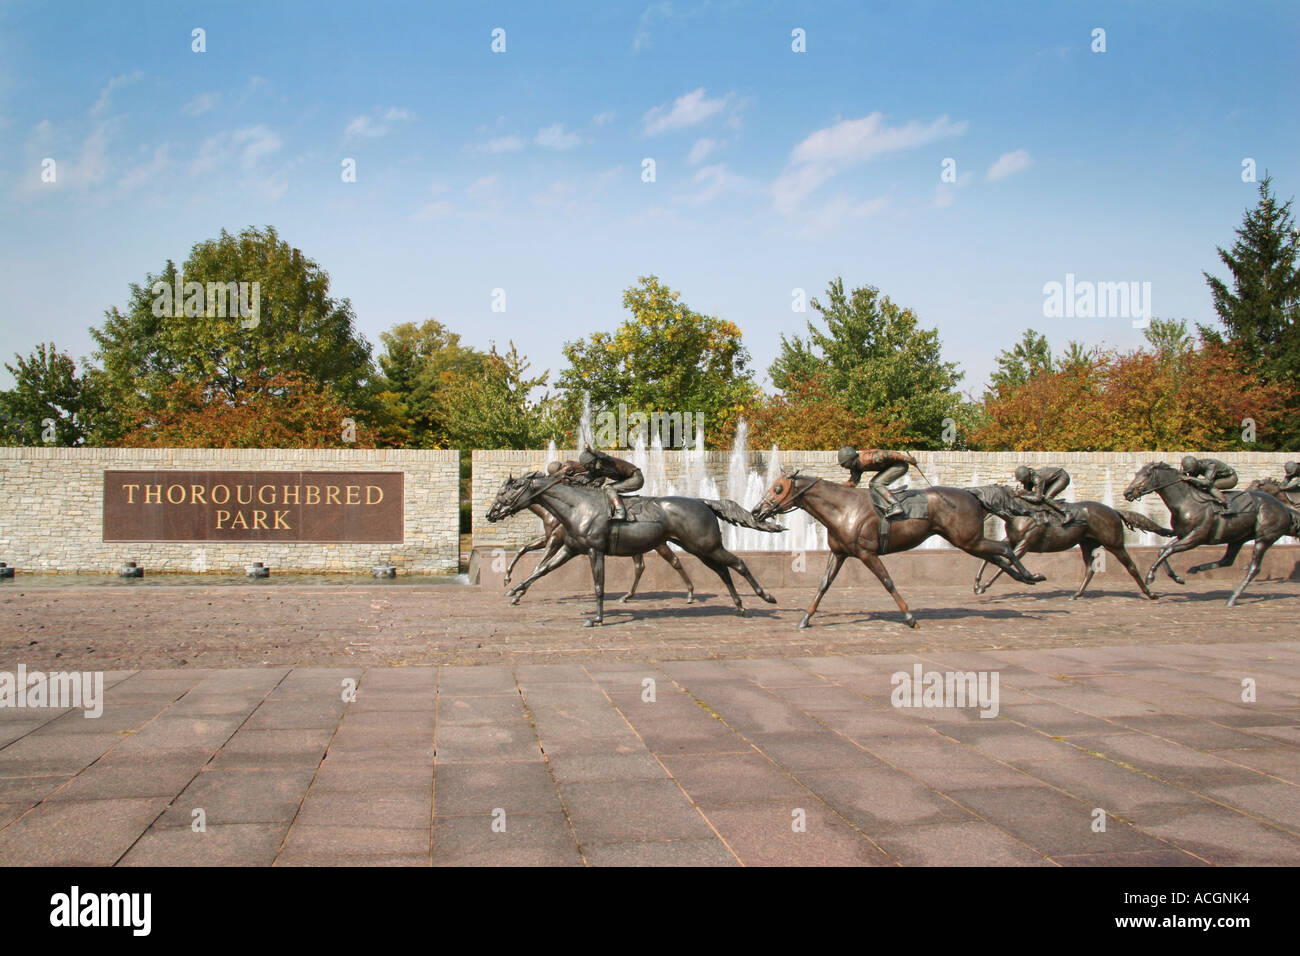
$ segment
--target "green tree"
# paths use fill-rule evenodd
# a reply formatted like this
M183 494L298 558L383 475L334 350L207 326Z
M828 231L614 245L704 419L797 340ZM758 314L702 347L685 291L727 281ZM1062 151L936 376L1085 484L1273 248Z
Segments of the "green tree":
M1167 319L1152 318L1143 333L1147 341L1161 357L1176 358L1184 355L1193 349L1194 343L1188 332L1186 319Z
M444 435L447 446L463 449L534 449L544 447L550 439L559 437L555 401L548 392L534 401L532 394L547 384L549 371L537 376L527 375L531 365L511 342L509 350L501 355L494 346L485 357L479 374L458 376L449 383L444 400Z
M1218 248L1219 258L1231 273L1228 282L1205 273L1215 309L1226 336L1216 329L1198 326L1203 341L1214 343L1225 341L1262 380L1290 388L1292 396L1283 419L1273 431L1284 448L1300 440L1300 390L1295 387L1300 378L1300 233L1292 215L1293 199L1281 205L1273 194L1271 177L1266 175L1258 184L1259 202L1244 214L1242 226L1236 230L1237 239L1230 250Z
M704 413L709 444L716 447L728 440L739 415L759 397L739 327L729 321L695 312L680 301L680 295L653 276L642 277L624 292L623 305L632 315L612 333L598 331L586 339L564 344L564 354L569 363L558 378L567 422L577 423L584 392L589 392L593 413L616 412L619 403L625 403L630 411Z
M1000 351L996 357L997 369L991 374L991 383L995 390L1003 391L1021 386L1037 375L1054 371L1050 345L1045 336L1032 329L1026 329L1021 339L1012 349Z
M893 302L874 287L857 288L846 294L839 276L828 285L826 304L815 298L810 303L825 324L824 332L809 321L807 338L781 336L780 352L768 372L775 387L781 390L821 377L853 413L864 416L889 416L901 423L906 440L921 447L941 447L945 419L953 417L962 400L954 390L962 375L956 363L943 362L938 330L921 328L916 313Z
M373 403L371 350L356 328L350 300L331 298L328 273L280 238L273 228L247 228L235 237L223 230L218 238L196 244L179 272L184 284L180 303L174 293L179 270L169 260L158 275L148 275L143 284L132 284L127 310L108 309L103 327L92 329L104 390L119 414L105 429L110 435L139 410L158 409L173 382L201 383L224 392L229 403L241 404L247 390L280 374L297 374L311 380L350 409L365 410ZM253 314L243 316L231 293L233 283L249 283L241 301Z
M94 382L86 373L79 374L74 360L51 343L39 345L27 358L15 354L16 365L4 364L15 380L14 388L0 393L0 442L19 446L53 445L71 447L85 444L103 407Z
M1096 348L1087 346L1080 342L1072 340L1068 342L1065 350L1055 362L1055 370L1062 371L1085 368L1091 366L1096 360L1098 353Z
M378 356L380 374L375 383L381 406L377 422L381 439L386 443L411 447L438 447L447 445L446 405L450 387L459 379L479 377L483 372L488 355L461 343L461 337L436 320L429 319L420 324L402 323L379 335L384 348Z

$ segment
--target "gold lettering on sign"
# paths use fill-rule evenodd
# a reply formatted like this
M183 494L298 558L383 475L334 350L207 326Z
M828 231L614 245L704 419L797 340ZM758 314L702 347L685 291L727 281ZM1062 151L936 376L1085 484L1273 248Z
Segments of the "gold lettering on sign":
M168 503L173 504L182 504L185 500L185 489L182 485L176 484L168 486L166 495ZM173 490L179 491L180 495L179 499L174 499L172 494Z
M206 504L204 487L199 484L191 484L191 499L193 503Z
M230 520L230 512L226 510L216 510L216 529L221 530L223 526L223 522Z
M327 490L326 497L326 504L341 504L339 497L339 487L334 485L325 486Z
M287 510L276 510L274 514L274 530L293 530L287 521L287 516L290 512Z
M299 499L300 486L296 485L283 485L282 499L281 503L288 505L291 504L296 505L300 504ZM290 500L290 493L292 493L292 500Z
M377 505L383 502L383 490L378 486L368 484L367 488L366 505ZM372 500L371 495L372 491L377 493L377 497Z
M238 504L251 504L253 499L252 485L251 484L247 486L248 492L248 498L246 501L241 492L241 491L245 486L236 486L236 498Z
M316 505L320 503L320 490L318 486L314 485L307 485L307 496L305 504L310 505Z
M160 483L156 485L145 486L145 504L162 504L162 487Z
M361 503L360 486L354 485L348 485L346 488L346 505L356 505Z
M214 505L225 505L229 500L230 494L229 487L223 484L215 485L211 488L211 500ZM222 497L218 500L218 492L222 492Z
M134 496L135 490L139 488L139 484L124 484L120 487L127 491L127 500L128 504L134 504Z
M266 504L270 505L275 504L275 488L271 485L261 485L258 489L258 502L262 504ZM271 494L270 500L265 499L263 496L263 492L269 489Z

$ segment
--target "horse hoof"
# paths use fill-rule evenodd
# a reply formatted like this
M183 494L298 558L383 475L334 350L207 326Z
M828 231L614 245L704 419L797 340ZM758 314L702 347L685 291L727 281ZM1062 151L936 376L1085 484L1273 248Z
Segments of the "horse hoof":
M748 617L748 611L744 607L740 607L737 609L739 616L744 617Z
M596 627L602 625L602 619L586 619L583 624L584 627Z
M773 604L777 604L777 598L769 593L764 592L762 598L766 603Z
M911 613L904 616L904 621L910 628L915 629L919 627L919 623Z
M1042 574L1032 574L1031 577L1031 583L1037 583L1042 582L1047 580L1046 576Z
M1154 601L1159 599L1160 595L1154 592L1147 592L1146 596L1150 600Z
M518 606L520 602L521 596L517 595L508 602L512 606Z
M694 598L693 593L688 593L685 603L689 605L694 603Z
M625 604L630 600L631 595L629 594L620 599L619 604Z
M805 629L810 627L810 619L809 615L805 614L798 625L799 629Z
M1175 575L1174 579L1177 583L1181 585L1185 585L1187 581L1183 578Z

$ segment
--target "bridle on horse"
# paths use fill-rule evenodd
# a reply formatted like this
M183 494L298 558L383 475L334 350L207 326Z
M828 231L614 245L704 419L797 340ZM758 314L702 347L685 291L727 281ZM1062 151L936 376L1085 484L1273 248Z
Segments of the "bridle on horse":
M533 488L526 475L517 480L529 482L521 485L519 490L520 496L510 502L508 506L508 514L513 514L527 507L536 498L567 477L558 473L553 476L549 476L545 484L537 488Z
M822 480L819 476L802 476L797 471L787 476L782 476L789 480L792 488L796 489L786 501L773 503L779 506L779 510L773 510L770 514L785 514L795 509L797 500L810 490L814 485ZM800 477L811 477L812 479L807 485L799 489L795 480Z

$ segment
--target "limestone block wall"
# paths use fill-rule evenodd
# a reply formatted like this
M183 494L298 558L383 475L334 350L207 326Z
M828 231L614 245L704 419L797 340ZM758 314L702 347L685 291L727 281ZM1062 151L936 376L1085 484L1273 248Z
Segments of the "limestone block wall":
M110 572L125 561L135 560L151 572L242 572L243 567L258 560L275 571L368 573L372 566L387 562L408 573L455 573L459 566L458 504L459 451L384 450L24 448L0 447L0 559L24 572ZM244 542L107 543L103 541L103 473L108 470L387 471L404 473L403 540L402 544Z
M1126 503L1121 495L1137 471L1147 462L1161 460L1177 464L1184 454L1207 455L1223 460L1238 470L1240 489L1257 477L1281 476L1284 462L1297 458L1297 452L1206 452L1190 449L1165 452L1007 452L919 451L914 453L921 469L933 484L961 487L994 483L1012 483L1016 465L1061 465L1072 475L1072 482L1064 497L1069 500L1095 500L1140 512L1164 523L1169 511L1154 494L1135 503ZM488 523L485 516L505 476L545 468L545 451L504 450L472 452L472 528L474 548L513 548L540 534L541 522L528 512L496 524ZM698 488L700 470L713 480L720 497L730 497L749 507L758 502L752 486L733 482L729 476L732 452L708 451L698 460L691 460L692 452L666 451L662 453L663 473L655 474L648 460L644 468L647 482L642 494L668 494L668 484L674 485L673 493L687 493L687 486ZM796 467L806 473L842 481L848 474L837 465L835 451L781 450L776 453L776 464L783 468ZM764 487L772 465L772 451L754 451L749 454L750 469L757 472ZM905 481L909 487L925 487L925 481L913 468ZM577 457L575 451L557 453L565 459Z

